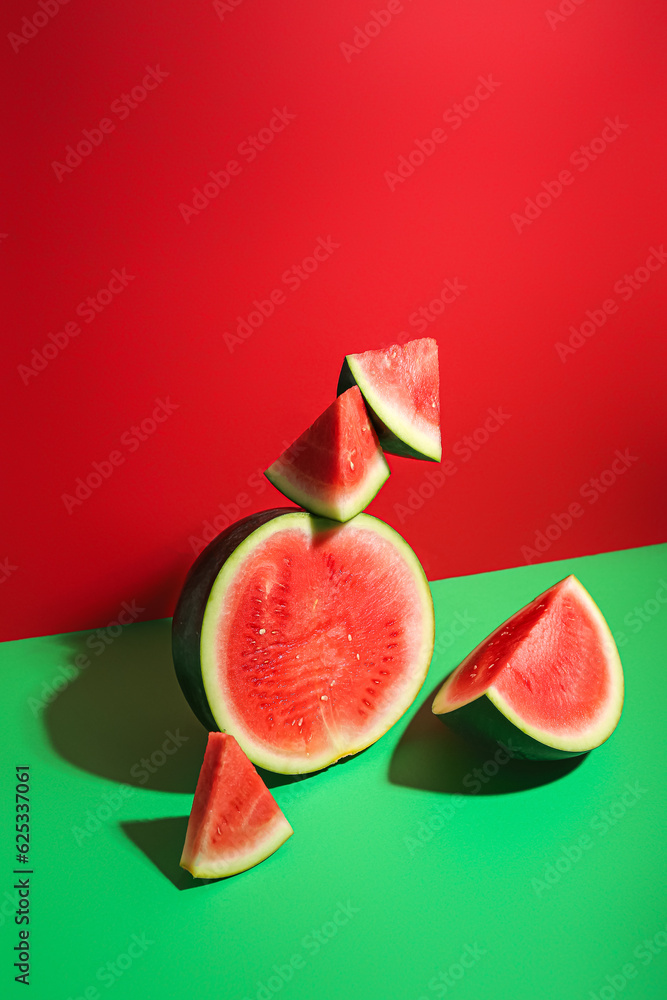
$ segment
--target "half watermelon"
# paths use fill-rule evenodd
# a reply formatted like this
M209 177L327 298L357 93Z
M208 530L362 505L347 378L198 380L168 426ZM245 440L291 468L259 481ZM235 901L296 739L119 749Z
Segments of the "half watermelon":
M602 744L613 732L622 712L624 686L622 669L616 646L604 617L584 587L574 576L567 576L495 629L447 678L434 699L432 711L453 728L511 744L517 755L530 759L557 759L584 753Z
M372 744L398 720L415 698L428 671L434 640L434 615L430 589L418 559L403 538L385 523L363 513L342 524L287 507L251 515L221 534L199 556L188 575L173 619L173 655L179 682L192 707L206 727L232 733L251 760L269 770L287 774L315 771Z
M358 386L367 404L382 447L387 453L440 462L442 455L440 428L439 375L437 342L431 338L424 338L382 349L345 356L337 390L340 395L354 385Z
M258 773L232 736L220 733L210 733L189 819L180 865L197 878L217 878L233 875L255 866L277 850L292 835L293 830Z
M390 471L370 420L361 393L357 387L352 387L337 398L324 412L265 472L269 481L287 497L312 513L339 521L347 521L365 509L389 476Z

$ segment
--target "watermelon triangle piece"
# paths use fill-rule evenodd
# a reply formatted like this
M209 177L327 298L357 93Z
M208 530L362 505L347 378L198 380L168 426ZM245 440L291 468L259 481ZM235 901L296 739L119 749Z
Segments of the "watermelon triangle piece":
M209 736L190 815L180 865L197 878L218 878L236 874L255 866L276 851L292 835L293 830L253 765L232 736L219 732L211 732Z
M439 462L442 456L440 420L438 347L433 338L422 338L383 349L348 355L344 360L337 391L340 395L354 385L359 387L366 402L381 445L385 452L402 456Z
M621 715L624 693L622 666L612 634L599 608L579 581L572 574L543 593L502 624L483 640L447 678L435 697L431 710L453 728L509 744L515 756L531 759L557 759L585 753L605 742L615 729Z
M313 514L343 522L364 510L389 476L390 472L358 388L352 387L336 399L315 421L264 473L270 482L286 496Z

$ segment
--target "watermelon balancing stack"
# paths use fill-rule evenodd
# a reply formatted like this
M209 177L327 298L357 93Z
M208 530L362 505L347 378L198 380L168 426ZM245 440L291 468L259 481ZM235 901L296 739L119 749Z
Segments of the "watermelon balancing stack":
M181 864L197 878L216 878L248 869L273 853L293 832L252 763L285 774L313 772L374 743L402 716L417 696L430 665L434 641L434 607L424 571L408 543L387 524L362 512L390 476L385 453L440 462L438 345L429 338L345 357L335 400L266 471L267 479L300 508L280 507L248 516L225 530L201 553L188 574L173 619L173 655L178 679L189 703L210 735L194 799ZM526 757L544 758L583 752L607 737L616 724L622 702L622 671L603 617L578 582L563 581L535 612L524 609L486 640L448 679L435 700L432 710L453 725L491 740L507 734L507 725L522 736ZM568 643L549 647L557 614L575 621ZM596 699L603 707L590 708L586 733L570 733L582 699L589 705ZM585 655L602 679L585 681L587 667L574 652L585 634ZM537 694L507 695L508 684L520 687L529 674ZM564 686L570 696L544 704L544 690L554 691L554 684Z

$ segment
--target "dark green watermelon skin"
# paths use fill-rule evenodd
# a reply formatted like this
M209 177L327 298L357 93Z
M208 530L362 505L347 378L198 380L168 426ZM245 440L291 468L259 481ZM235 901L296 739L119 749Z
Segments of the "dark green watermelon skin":
M422 460L436 461L412 448L391 432L375 412L364 397L366 408L379 440L381 446L386 453ZM343 363L337 387L337 397L350 388L357 385L346 358Z
M203 618L210 591L223 565L244 539L264 523L278 516L300 510L294 507L285 507L263 511L249 515L229 527L214 539L198 556L188 573L174 613L172 624L172 654L177 677L182 690L191 708L204 727L210 732L219 730L210 710L206 696L202 677L200 654L201 632Z
M477 739L481 738L492 742L504 744L515 758L530 760L558 760L578 756L588 751L566 751L551 747L536 740L519 729L498 710L485 694L475 700L455 710L438 715L439 719L453 730L469 738Z

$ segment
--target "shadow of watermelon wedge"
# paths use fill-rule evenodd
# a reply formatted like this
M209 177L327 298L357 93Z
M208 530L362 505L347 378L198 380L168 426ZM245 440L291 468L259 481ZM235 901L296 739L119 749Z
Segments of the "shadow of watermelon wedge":
M489 795L513 793L532 789L563 778L585 761L587 754L558 761L530 761L511 758L511 745L505 747L492 742L474 741L456 733L441 721L431 710L432 700L442 684L438 684L423 702L404 732L394 751L389 770L389 780L394 784L449 794L470 795Z

